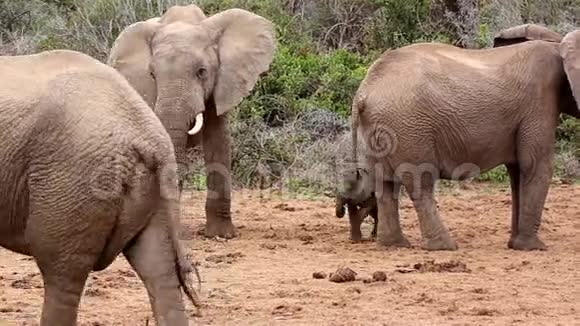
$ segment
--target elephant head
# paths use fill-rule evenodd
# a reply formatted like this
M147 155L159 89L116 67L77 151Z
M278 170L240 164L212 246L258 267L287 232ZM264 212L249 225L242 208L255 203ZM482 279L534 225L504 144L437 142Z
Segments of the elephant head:
M265 18L241 9L230 9L209 17L205 16L201 9L194 5L170 7L163 16L132 24L120 33L111 50L107 63L121 72L154 110L169 133L177 150L186 146L188 135L196 134L202 128L204 111L211 105L219 116L229 111L241 102L252 90L261 74L267 70L273 59L276 46L273 24Z
M580 29L567 34L562 41L560 45L560 51L564 64L564 69L571 87L571 91L575 100L578 111L580 111ZM576 118L580 118L580 112L577 112Z
M563 37L559 34L543 26L532 24L524 24L505 29L501 31L495 36L493 47L500 47L530 41L540 40L554 43L562 62L562 69L566 77L562 85L560 104L561 112L580 118L580 30L576 30L567 34Z

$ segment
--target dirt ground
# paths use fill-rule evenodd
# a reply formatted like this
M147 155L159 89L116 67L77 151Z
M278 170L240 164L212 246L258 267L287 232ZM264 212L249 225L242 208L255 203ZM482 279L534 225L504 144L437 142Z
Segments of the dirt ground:
M198 262L202 278L202 297L206 305L201 316L192 317L192 324L217 325L580 325L580 319L580 185L553 185L546 204L540 235L548 246L546 252L515 252L507 249L511 211L509 189L480 186L464 189L448 190L438 196L442 216L461 248L454 252L428 252L421 250L417 219L409 200L405 197L401 206L404 231L413 245L413 249L379 249L374 242L350 243L348 220L335 218L332 198L307 200L272 197L260 199L257 192L235 193L233 209L235 221L242 236L236 240L204 239L197 234L204 222L204 193L190 193L186 199L182 235L183 243ZM105 271L92 274L85 290L79 315L81 325L153 325L148 299L144 287L121 256ZM0 320L13 322L17 325L37 325L42 302L42 281L33 260L0 249ZM355 281L338 283L312 277L314 272L333 273L340 267L347 267L356 273ZM376 271L386 272L386 281L368 282ZM363 234L368 235L372 227L369 220Z

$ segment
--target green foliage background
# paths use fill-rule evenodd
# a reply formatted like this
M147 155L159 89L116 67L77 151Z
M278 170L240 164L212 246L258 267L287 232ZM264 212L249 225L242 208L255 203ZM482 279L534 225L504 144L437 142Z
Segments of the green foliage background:
M252 133L242 128L278 128L293 123L306 112L321 109L346 124L349 115L351 99L371 63L387 48L397 48L411 43L437 41L468 47L489 47L495 32L502 28L524 23L541 23L563 33L577 28L580 15L580 0L303 0L89 0L0 0L0 54L22 54L61 48L67 48L84 52L104 61L113 42L122 29L133 22L161 15L169 6L194 3L201 7L208 16L223 10L236 7L250 10L271 20L277 28L279 49L269 72L260 80L253 93L244 100L236 112L234 119L240 123L233 133L240 138L234 153L236 178L242 186L255 186L256 175L253 171L262 163L270 166L273 161L288 166L303 156L304 146L313 142L311 137L303 131L293 131L293 136L283 139L303 149L290 150L293 146L278 143L271 137L252 140ZM579 157L579 140L580 122L564 116L557 132L559 156L556 170L559 175L574 174ZM479 177L483 181L506 181L505 169L501 167ZM293 180L292 184L312 184L308 182ZM323 153L319 157L329 157Z

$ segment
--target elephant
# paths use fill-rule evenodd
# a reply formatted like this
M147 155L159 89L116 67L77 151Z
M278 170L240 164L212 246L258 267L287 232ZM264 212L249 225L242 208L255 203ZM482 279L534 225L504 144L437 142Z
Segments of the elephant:
M146 286L157 325L188 325L181 289L196 307L201 306L196 291L191 285L191 273L198 271L186 259L177 237L179 207L177 181L177 166L171 138L157 117L143 99L115 69L85 54L69 50L52 50L29 55L0 57L0 156L2 160L0 172L0 246L14 252L33 257L41 273L44 284L44 299L40 320L40 326L77 325L78 306L88 276L91 272L105 270L121 252Z
M545 27L534 24L524 24L502 30L495 36L493 48L477 49L462 49L451 45L436 43L418 43L386 51L371 65L353 97L351 114L354 161L358 159L356 146L359 132L368 149L361 152L367 159L375 174L378 215L377 243L381 247L410 247L409 242L400 227L399 200L402 184L410 197L418 217L423 250L456 250L458 246L441 220L434 193L437 179L464 180L501 165L506 166L510 179L512 206L511 234L506 247L515 250L548 250L538 235L543 208L552 176L556 129L561 113L580 118L580 31L569 32L565 37Z
M238 232L232 221L231 212L231 150L232 142L229 129L227 113L239 104L253 89L261 74L268 71L276 50L274 26L270 21L256 14L240 9L229 9L207 18L201 9L194 5L170 7L162 16L135 23L125 28L119 35L112 46L107 62L122 74L154 110L171 136L175 148L181 191L185 178L187 161L186 152L201 143L203 147L207 179L206 216L205 236L210 237L235 238Z
M374 225L371 234L372 239L376 237L377 227L377 205L374 193L374 179L368 168L355 167L346 170L342 175L342 188L337 191L335 198L335 213L336 217L341 218L345 216L345 205L348 210L350 229L350 240L357 242L362 240L362 236L360 228L363 220L370 214L374 220Z

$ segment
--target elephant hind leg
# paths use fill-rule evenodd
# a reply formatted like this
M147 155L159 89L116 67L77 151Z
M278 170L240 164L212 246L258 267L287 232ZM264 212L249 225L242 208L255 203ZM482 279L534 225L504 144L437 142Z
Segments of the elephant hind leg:
M161 326L167 326L171 325L180 326L188 325L187 317L182 299L181 289L179 279L177 261L178 257L172 241L170 231L165 223L170 223L159 215L152 218L150 223L124 251L125 256L129 263L136 272L146 287L157 324Z
M441 220L437 207L434 195L434 190L435 180L429 176L423 174L419 185L411 180L405 180L404 185L412 201L418 216L419 224L423 240L422 248L429 251L442 250L457 250L458 247L456 243L451 237L447 229Z
M400 183L391 181L382 181L382 189L374 193L376 194L377 200L378 217L377 236L377 243L379 246L410 247L410 244L402 232L400 224L399 207L399 203Z

